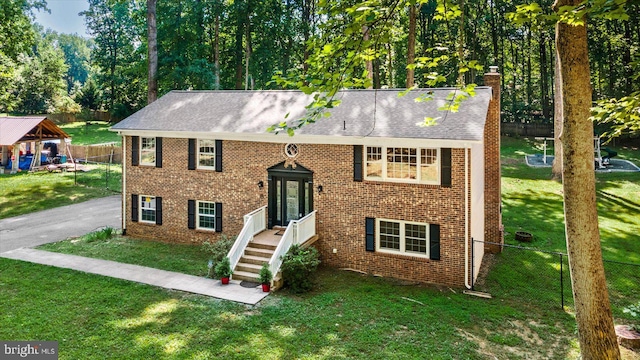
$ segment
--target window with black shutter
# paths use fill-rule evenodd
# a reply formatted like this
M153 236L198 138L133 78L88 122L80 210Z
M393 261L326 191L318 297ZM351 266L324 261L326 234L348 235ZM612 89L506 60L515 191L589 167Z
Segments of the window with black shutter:
M131 150L132 162L132 166L138 166L139 164L139 137L137 136L132 136L131 141Z
M431 260L440 260L440 225L436 224L430 224L429 228L430 252L429 252Z
M367 217L366 219L365 217L365 250L371 252L375 251L375 220L376 219Z
M156 168L162 168L162 160L163 162L162 153L162 143L163 138L161 137L156 137L156 143L155 141L156 147L155 149L156 153L156 160L155 164Z
M452 169L451 148L441 148L441 187L452 187Z
M354 153L353 156L353 164L354 172L353 177L355 181L361 182L363 179L363 145L354 145L353 148Z
M132 194L131 197L131 221L136 222L138 222L139 203L138 196L137 194Z
M162 225L162 197L156 197L156 224L158 225Z
M222 172L223 167L222 166L222 140L216 140L215 143L215 171L218 172Z
M196 168L196 157L197 153L196 150L196 146L197 140L195 139L188 139L188 170L195 170Z
M222 232L222 203L215 203L215 231L218 232Z
M188 200L188 228L191 229L195 229L196 227L195 213L196 209L196 201L194 200Z

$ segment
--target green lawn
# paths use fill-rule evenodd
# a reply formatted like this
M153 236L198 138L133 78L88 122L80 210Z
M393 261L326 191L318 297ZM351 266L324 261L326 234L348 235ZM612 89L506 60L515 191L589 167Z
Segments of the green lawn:
M206 276L208 271L208 255L202 251L200 246L173 244L168 244L152 241L148 241L119 236L104 240L94 240L89 235L80 238L67 240L40 246L39 248L43 250L65 253L88 257L98 258L156 268L199 276Z
M61 125L60 127L71 136L73 145L87 145L105 143L114 142L121 146L121 137L116 133L108 130L111 125L107 122L93 121L87 126L85 122L77 122Z
M556 255L542 252L526 252L505 248L503 254L485 257L491 269L482 279L477 289L491 292L493 299L476 298L446 287L408 285L401 282L323 268L317 276L317 286L311 294L295 296L283 291L271 295L255 308L77 272L0 259L0 309L12 309L0 313L0 339L47 339L60 341L60 359L92 358L229 359L285 359L294 358L317 359L357 358L376 359L574 359L578 357L575 322L572 313L571 290L566 286L564 310L559 305L559 261ZM537 143L519 139L503 138L503 217L507 244L515 244L513 233L518 230L532 231L535 240L528 246L534 249L565 252L561 185L550 179L550 169L531 169L524 164L524 154L536 152ZM640 263L639 219L637 212L640 201L640 174L613 174L598 174L598 196L604 258L613 260ZM200 275L206 271L206 257L198 247L147 242L116 237L109 240L78 239L47 245L43 249L98 257ZM608 278L616 323L629 322L629 315L622 313L623 307L640 299L640 271L625 265L607 264ZM638 360L640 355L623 349L623 358ZM637 150L620 153L638 163ZM570 282L565 256L563 264L565 286Z
M486 300L463 295L457 289L411 286L389 280L333 270L320 270L315 291L303 296L293 296L283 292L271 295L256 307L251 307L78 272L0 259L0 308L9 310L0 313L0 339L43 339L60 341L60 359L112 358L117 359L339 359L431 359L534 358L565 358L576 352L571 316L562 312L550 313L506 300Z
M115 194L121 192L121 165L111 165L107 176L106 165L86 165L92 171L73 173L74 172L50 173L45 171L33 173L23 172L15 174L0 175L0 219L66 205Z

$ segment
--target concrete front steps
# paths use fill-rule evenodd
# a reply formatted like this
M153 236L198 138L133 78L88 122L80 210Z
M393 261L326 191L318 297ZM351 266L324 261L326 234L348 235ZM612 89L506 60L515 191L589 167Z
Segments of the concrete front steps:
M268 263L272 256L277 246L277 245L254 241L254 242L249 243L245 250L244 254L240 259L232 275L232 279L249 281L259 283L259 273L261 268L264 263Z

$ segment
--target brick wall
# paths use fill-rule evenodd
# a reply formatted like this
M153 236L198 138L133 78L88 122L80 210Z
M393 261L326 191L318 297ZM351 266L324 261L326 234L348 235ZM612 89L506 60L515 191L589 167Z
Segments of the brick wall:
M484 75L484 85L493 87L493 93L488 112L484 135L485 149L485 240L487 242L504 244L503 234L501 218L501 178L500 155L500 74L495 72L491 72ZM501 252L501 246L493 245L486 245L486 250L493 253Z
M339 268L350 268L373 274L410 280L460 286L464 285L464 149L452 149L452 188L429 185L353 181L353 147L345 145L320 145L302 144L296 162L314 172L314 207L317 211L317 230L320 238L315 245L320 252L324 263ZM125 195L127 200L126 215L127 235L169 242L198 243L208 239L216 239L217 233L187 229L187 201L191 199L223 203L223 234L236 235L241 230L244 214L267 204L267 168L284 161L283 144L233 141L223 141L223 172L199 170L187 170L188 158L188 139L163 138L163 168L131 166L131 140L127 138L126 184ZM431 260L419 257L365 251L365 217L381 218L439 224L441 236L441 260ZM163 197L163 225L131 222L131 194L159 196ZM322 185L324 191L318 194L317 185ZM261 189L256 184L262 180L265 186Z

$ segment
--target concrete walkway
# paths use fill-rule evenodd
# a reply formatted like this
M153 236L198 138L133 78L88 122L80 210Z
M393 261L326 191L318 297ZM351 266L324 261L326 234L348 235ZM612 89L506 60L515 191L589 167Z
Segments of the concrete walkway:
M0 253L0 257L63 268L132 281L164 288L188 292L247 304L254 305L269 294L263 292L260 286L253 288L246 288L239 285L240 281L233 281L228 285L221 285L220 281L201 277L177 273L146 267L72 255L51 252L27 248L21 248Z

